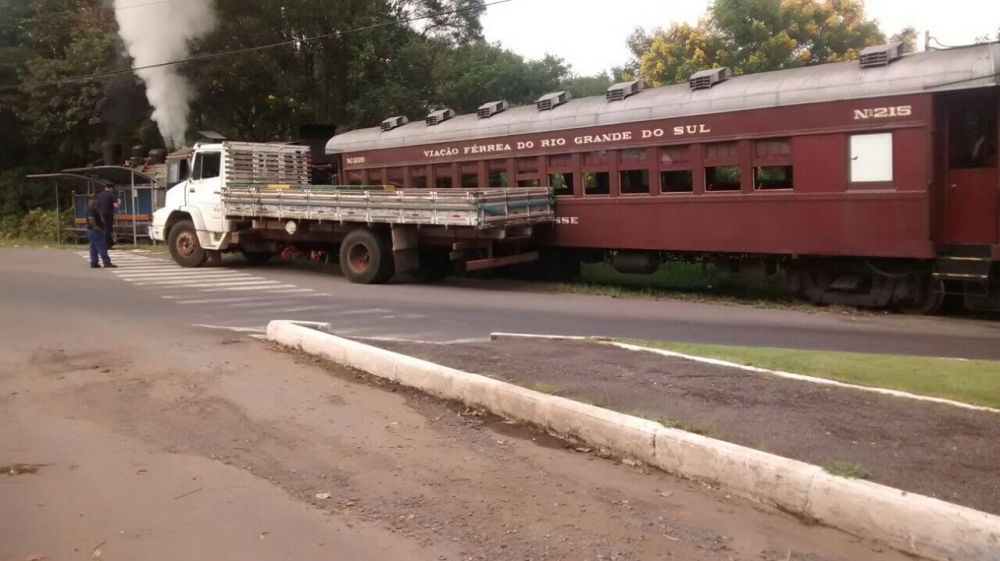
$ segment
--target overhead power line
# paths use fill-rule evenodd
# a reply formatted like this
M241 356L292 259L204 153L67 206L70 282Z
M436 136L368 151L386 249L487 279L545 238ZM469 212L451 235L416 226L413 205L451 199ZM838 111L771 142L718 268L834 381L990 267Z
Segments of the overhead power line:
M494 0L483 4L407 18L402 18L381 23L307 37L291 39L286 41L194 56L188 58L127 69L104 72L55 80L0 86L0 91L15 89L51 86L134 73L143 70L184 64L209 60L217 58L318 41L323 39L403 24L407 24L443 16L452 15L511 2L514 0ZM162 0L145 5L170 2L172 0ZM141 7L137 5L128 7Z

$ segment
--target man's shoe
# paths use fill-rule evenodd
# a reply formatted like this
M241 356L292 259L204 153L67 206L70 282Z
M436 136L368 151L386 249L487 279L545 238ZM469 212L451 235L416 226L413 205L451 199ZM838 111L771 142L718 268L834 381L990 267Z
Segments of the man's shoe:
M99 264L92 264L91 263L90 268L101 268Z
M118 266L113 264L106 264L105 263L104 268L118 268Z

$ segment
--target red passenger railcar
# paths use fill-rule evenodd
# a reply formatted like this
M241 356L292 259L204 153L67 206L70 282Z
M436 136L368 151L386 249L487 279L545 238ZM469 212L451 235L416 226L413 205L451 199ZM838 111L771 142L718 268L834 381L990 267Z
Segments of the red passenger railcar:
M445 108L414 124L400 117L385 120L381 127L351 131L332 138L326 152L340 156L341 182L434 189L550 185L557 191L558 224L542 234L543 258L572 271L579 259L604 255L622 272L652 272L665 258L711 259L736 269L782 266L793 291L819 302L935 309L945 291L964 293L968 305L996 307L1000 300L992 262L1000 257L1000 205L997 154L1000 107L1000 44L990 44L903 55L898 44L869 48L855 61L732 77L726 68L699 72L687 84L650 88L640 82L615 84L604 97L573 99L563 91L544 96L533 106L510 107L504 102L487 103L475 114L457 116Z

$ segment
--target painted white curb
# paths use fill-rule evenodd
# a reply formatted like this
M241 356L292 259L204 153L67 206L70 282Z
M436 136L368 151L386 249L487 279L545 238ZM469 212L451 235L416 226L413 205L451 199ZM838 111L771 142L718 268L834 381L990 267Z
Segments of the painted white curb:
M275 321L268 324L268 339L446 399L480 407L506 418L535 425L648 463L678 476L716 483L744 495L869 540L874 540L908 553L936 560L997 560L1000 556L1000 517L986 513L865 481L846 479L828 474L819 467L670 428L660 424L559 397L552 396L331 335L329 325Z
M922 395L896 390L851 384L823 378L745 365L732 362L648 347L615 341L599 337L565 336L535 334L495 332L490 335L491 340L503 338L540 339L578 341L592 341L638 352L643 352L746 371L771 375L776 377L873 393L914 400L941 404L966 409L1000 414L1000 409L966 403L948 399Z

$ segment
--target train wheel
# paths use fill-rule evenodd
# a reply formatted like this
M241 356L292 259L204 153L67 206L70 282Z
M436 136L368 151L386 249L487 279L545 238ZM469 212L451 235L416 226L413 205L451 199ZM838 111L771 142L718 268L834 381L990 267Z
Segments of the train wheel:
M945 287L942 281L928 278L926 282L923 282L920 288L920 293L916 301L899 307L900 312L915 315L935 315L941 311L946 301Z
M195 228L192 222L188 220L179 222L170 229L168 244L169 251L174 261L183 267L199 267L204 264L207 259L207 253L200 245Z
M349 233L341 244L339 260L342 272L350 282L358 284L382 284L389 281L394 274L394 262L391 248L384 238L369 230L363 229L358 229Z

